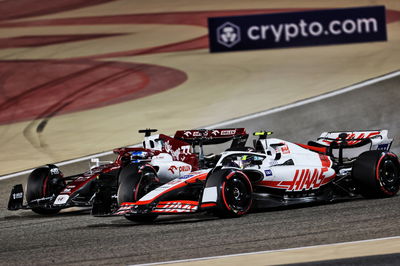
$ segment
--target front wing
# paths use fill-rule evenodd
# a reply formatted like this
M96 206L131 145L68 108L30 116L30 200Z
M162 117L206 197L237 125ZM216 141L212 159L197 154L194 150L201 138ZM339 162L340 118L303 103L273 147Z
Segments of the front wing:
M120 207L114 214L115 215L140 214L146 214L150 213L161 214L168 214L191 213L195 213L207 210L216 206L216 204L214 203L201 204L201 203L197 201L183 200L174 200L170 201L162 201L155 203L142 204L138 202L134 203L128 202L122 203Z

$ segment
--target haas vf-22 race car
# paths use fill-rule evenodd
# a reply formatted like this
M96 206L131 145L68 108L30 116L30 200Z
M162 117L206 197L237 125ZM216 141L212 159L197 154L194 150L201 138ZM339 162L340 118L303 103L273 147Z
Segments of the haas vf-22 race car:
M374 130L370 131L336 132L325 132L315 141L311 141L307 144L298 144L275 138L266 138L273 133L264 131L253 133L259 138L254 141L254 147L238 147L222 153L216 165L212 168L195 171L167 183L142 196L139 200L132 202L124 202L114 214L124 215L127 219L140 222L149 222L153 220L160 214L171 214L194 213L205 211L211 212L218 216L225 217L239 217L254 209L261 209L302 203L317 202L328 202L362 196L370 198L389 197L393 196L399 191L400 183L400 164L397 156L390 151L392 140L387 137L387 130Z

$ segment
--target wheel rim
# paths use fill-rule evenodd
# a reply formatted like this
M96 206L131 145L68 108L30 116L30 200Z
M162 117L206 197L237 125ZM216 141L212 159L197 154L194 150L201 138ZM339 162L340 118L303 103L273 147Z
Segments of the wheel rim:
M63 189L65 186L64 182L60 177L48 176L45 180L43 186L43 196L46 197L54 195L58 195Z
M396 193L399 189L400 182L399 171L400 170L398 164L397 164L390 158L386 158L379 164L379 168L378 172L379 174L378 179L383 189L390 193Z
M247 182L236 176L226 181L224 185L224 195L225 201L229 208L234 212L239 214L245 212L249 209L251 202L251 190L247 183Z
M152 181L153 178L155 178L155 175L154 175L150 173L143 175L142 179L138 184L136 188L135 194L135 201L139 200L139 199L145 195L153 189L154 184Z

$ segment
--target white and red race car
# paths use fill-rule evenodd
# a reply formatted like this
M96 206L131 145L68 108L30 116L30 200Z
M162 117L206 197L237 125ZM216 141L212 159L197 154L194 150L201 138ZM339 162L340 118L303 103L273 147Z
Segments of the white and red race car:
M92 207L92 211L96 214L105 214L109 213L122 202L135 200L145 192L198 169L215 165L216 161L211 157L205 157L204 154L195 152L199 130L185 130L177 131L174 137L161 134L151 135L156 129L138 130L145 135L142 147L127 147L115 149L114 152L117 156L114 161L101 162L98 158L91 161L96 164L86 172L66 177L57 166L51 164L37 168L29 175L25 193L22 184L15 185L11 192L8 205L8 210L30 209L37 213L45 215L58 213L62 209L73 207ZM236 146L246 142L248 135L243 127L235 129L218 129L205 132L210 134L208 141L202 144L217 144L231 141L231 145ZM146 175L136 193L132 193L130 187L136 187L141 179L137 179L142 175ZM185 142L188 138L192 143ZM26 204L23 203L25 194Z
M219 155L219 159L214 167L197 170L175 179L144 194L135 202L123 202L114 215L122 215L130 220L140 222L152 222L159 214L170 214L193 213L208 211L223 217L236 217L244 215L253 209L258 209L310 202L328 202L362 196L367 197L393 197L400 189L400 164L397 156L390 151L392 140L387 137L387 130L370 130L368 131L338 132L325 132L315 141L310 141L307 145L294 143L275 138L267 138L272 132L263 131L254 133L258 138L254 143L254 148L236 146ZM207 140L207 136L197 138L198 144Z

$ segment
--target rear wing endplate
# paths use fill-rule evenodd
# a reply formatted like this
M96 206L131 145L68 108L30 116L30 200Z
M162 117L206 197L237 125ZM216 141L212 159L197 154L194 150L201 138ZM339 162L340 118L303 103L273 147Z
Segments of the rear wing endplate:
M371 145L371 150L389 150L393 139L388 139L388 130L359 130L357 131L344 131L324 132L319 136L316 142L317 143L322 146L334 146L339 143L346 142L346 146L350 147L353 146L358 146L368 141Z

